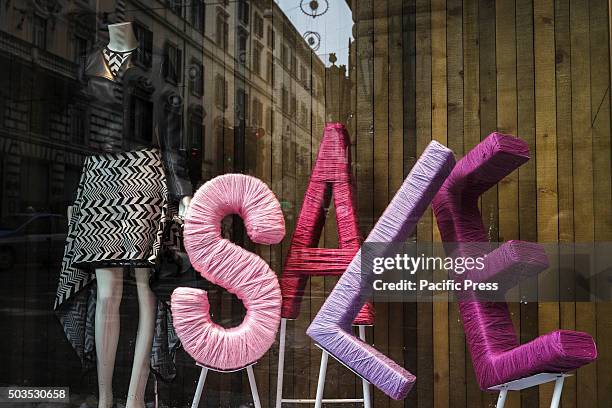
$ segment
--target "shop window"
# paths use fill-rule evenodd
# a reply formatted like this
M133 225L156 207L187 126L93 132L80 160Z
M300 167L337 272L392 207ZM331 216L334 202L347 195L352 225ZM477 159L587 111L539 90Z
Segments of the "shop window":
M182 51L176 46L170 43L166 43L165 49L164 62L164 76L167 81L174 84L178 84L182 82Z
M200 32L204 31L206 4L203 0L192 0L191 11L191 23L194 28Z
M34 14L32 22L32 41L33 45L37 47L42 49L46 49L47 45L47 20L41 16Z
M152 67L153 43L153 32L145 27L145 26L137 22L134 22L133 25L135 35L139 43L136 54L136 63L143 67L148 68Z

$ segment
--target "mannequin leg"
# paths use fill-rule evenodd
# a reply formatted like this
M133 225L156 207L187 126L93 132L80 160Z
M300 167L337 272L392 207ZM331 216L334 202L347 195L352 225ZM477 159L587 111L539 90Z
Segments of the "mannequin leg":
M96 269L97 293L95 323L95 335L99 397L98 408L110 408L113 403L112 381L117 347L119 337L120 323L119 307L121 302L123 287L123 268L106 268L104 269Z
M147 268L137 268L135 269L139 308L139 319L135 350L134 359L126 406L126 408L141 408L145 407L144 396L150 369L150 358L152 347L156 315L156 298L149 286L149 280L150 270Z

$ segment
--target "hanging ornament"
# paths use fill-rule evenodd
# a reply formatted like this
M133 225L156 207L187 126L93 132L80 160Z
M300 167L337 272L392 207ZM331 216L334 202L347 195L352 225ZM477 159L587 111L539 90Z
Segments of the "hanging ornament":
M318 32L312 31L308 31L304 33L303 37L307 43L311 48L313 51L317 51L319 48L321 44L321 36Z
M329 10L329 6L328 0L300 0L300 8L303 13L314 18L318 17L324 14Z

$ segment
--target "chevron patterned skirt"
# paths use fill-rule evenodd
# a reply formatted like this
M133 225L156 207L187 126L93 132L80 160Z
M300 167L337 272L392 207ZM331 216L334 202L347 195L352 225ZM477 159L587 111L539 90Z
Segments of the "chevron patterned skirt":
M77 266L100 267L122 266L149 267L153 264L160 247L163 229L162 223L165 219L167 207L167 187L160 154L157 150L149 149L129 152L91 156L85 162L81 183L73 211L73 264Z
M162 242L164 222L169 215L168 209L166 180L159 151L154 149L99 155L88 157L85 162L72 212L55 301L54 309L64 329L65 335L81 360L84 368L95 367L95 344L94 339L96 296L95 267L116 266L153 267ZM169 306L158 300L156 323L151 360L151 366L155 374L168 381L174 377L175 369L173 355L179 344L173 329Z

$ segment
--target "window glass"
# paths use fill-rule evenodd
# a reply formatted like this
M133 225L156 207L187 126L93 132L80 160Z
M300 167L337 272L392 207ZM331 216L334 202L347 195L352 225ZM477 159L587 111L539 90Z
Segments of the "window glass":
M192 318L203 331L209 319L231 335L249 332L255 304L223 279L214 280L193 258L209 250L186 245L196 218L206 218L212 202L199 202L198 189L221 176L241 174L260 180L274 194L283 216L285 236L268 246L250 235L270 231L270 216L243 219L244 211L223 218L215 230L248 260L262 259L271 270L271 315L257 321L275 322L277 309L286 320L284 341L278 324L274 338L252 368L262 408L288 407L297 401L315 401L319 384L324 384L324 406L383 408L412 407L484 408L498 405L499 393L489 387L508 388L507 407L520 408L550 407L553 381L513 392L514 379L530 385L567 370L561 401L563 408L612 408L612 125L611 0L0 0L0 406L239 408L256 406L246 370L228 371L209 363L199 405L193 401L202 371L177 327ZM419 161L430 146L453 155L448 170L468 178L451 189L444 172L437 173L436 202L421 202L423 213L404 241L453 260L460 251L451 251L448 222L457 221L452 240L479 239L488 245L510 245L505 261L520 260L520 273L502 273L515 279L501 301L487 299L487 309L471 314L447 286L414 300L373 297L374 322L354 329L370 346L419 378L410 392L397 402L370 375L370 405L363 401L363 381L344 365L359 360L331 349L325 379L320 381L322 351L306 332L330 297L358 249L367 254L366 241L396 195L417 202L427 195L416 192L427 182L421 177L402 194L405 179L438 163ZM4 401L10 387L68 387L68 401ZM178 286L206 290L187 318L176 315L172 294ZM436 268L398 277L448 283L467 280ZM240 358L245 353L193 333L202 347L215 343L215 354ZM237 263L226 273L251 286L261 281L245 278L248 267ZM384 223L386 232L396 230L407 209L402 208ZM574 353L595 352L597 359L581 367ZM481 353L491 362L514 356L501 366L482 364ZM506 165L514 169L491 186ZM250 191L238 191L234 199L249 198ZM453 204L452 218L439 207ZM114 361L114 371L104 371L104 362ZM284 382L277 396L279 372ZM101 337L95 327L108 327Z

